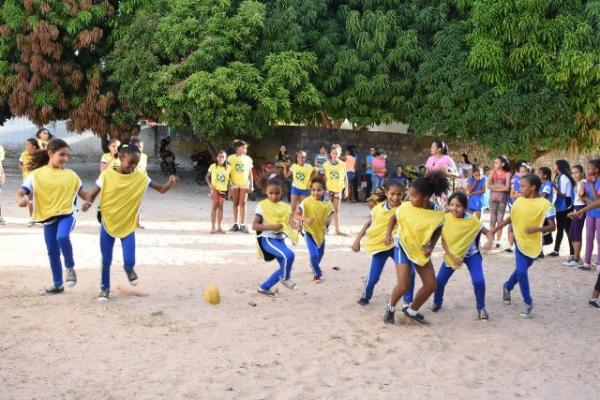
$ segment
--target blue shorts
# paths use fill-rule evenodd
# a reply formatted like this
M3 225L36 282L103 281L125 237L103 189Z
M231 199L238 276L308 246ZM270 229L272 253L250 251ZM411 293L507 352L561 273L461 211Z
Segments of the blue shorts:
M401 245L398 245L398 260L399 258L398 264L404 264L409 266L410 267L415 268L419 267L418 265L409 259L407 255L403 249Z
M292 185L290 194L293 196L297 196L308 197L310 194L310 190L306 189L306 190L299 189Z

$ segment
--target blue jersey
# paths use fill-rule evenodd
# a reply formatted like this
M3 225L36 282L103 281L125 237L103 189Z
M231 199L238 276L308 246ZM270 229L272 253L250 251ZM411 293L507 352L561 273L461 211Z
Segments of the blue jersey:
M574 189L572 184L569 178L564 175L560 175L557 180L557 184L558 188L555 204L556 211L559 212L567 211L571 208L574 196Z
M552 204L553 202L553 186L552 182L548 181L544 182L543 182L541 187L540 188L540 195L546 197Z
M484 193L479 193L481 194L469 195L468 200L468 209L472 211L481 211L483 204L483 199ZM473 191L478 191L482 190L485 186L487 182L487 177L482 177L475 185L475 179L471 176L468 180L469 187L474 185Z
M597 193L600 191L600 179L594 183L594 185L593 190L590 182L586 182L585 186L586 194L589 199L593 201L595 199L594 192ZM587 212L587 216L593 217L596 218L600 218L600 208L595 208Z

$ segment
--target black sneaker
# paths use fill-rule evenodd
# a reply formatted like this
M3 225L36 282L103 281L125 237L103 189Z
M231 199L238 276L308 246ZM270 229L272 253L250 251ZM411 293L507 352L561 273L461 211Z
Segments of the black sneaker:
M439 305L435 303L433 303L433 304L430 309L431 309L432 312L436 312L440 310L442 307L441 303L440 305Z
M552 257L558 257L559 255L560 254L556 251L552 251L552 252L547 254L547 256Z
M241 225L239 228L239 232L247 234L249 233L248 227L245 225Z
M98 301L107 301L109 298L109 290L101 289L99 294L97 298Z
M128 279L130 283L132 286L136 286L138 283L138 277L134 270L130 270L132 271L125 271Z
M588 304L593 307L596 308L600 309L600 299L596 298L597 299L593 299L589 300Z
M229 230L229 232L237 232L241 229L240 228L238 224L234 224Z
M71 287L75 286L77 282L77 277L74 268L67 268L67 275L66 279L67 285Z
M265 289L264 289L260 287L258 289L258 293L266 295L268 297L274 298L278 297L278 293L277 290Z
M384 317L384 323L389 324L395 324L395 311L388 310L390 309L386 307L386 311Z
M505 305L507 305L511 304L511 294L509 290L505 287L503 287L503 301Z
M540 253L537 258L539 259L543 259L545 256L543 252L543 251L541 252Z
M489 316L485 308L483 308L478 310L478 319L481 320L488 320L489 318Z
M360 298L357 302L358 305L365 306L369 304L369 300L365 298Z
M408 312L408 308L402 310L405 315L406 316L412 320L413 320L421 324L426 325L428 324L424 317L421 313L417 313L417 314L413 316Z
M43 293L46 294L59 294L64 292L64 287L63 285L59 286L52 285L52 286L45 288Z
M509 247L505 249L502 251L505 253L513 253L513 249Z

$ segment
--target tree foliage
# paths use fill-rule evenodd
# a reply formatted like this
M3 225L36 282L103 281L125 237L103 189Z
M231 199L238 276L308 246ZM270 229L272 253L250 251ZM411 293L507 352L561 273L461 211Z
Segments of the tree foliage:
M414 134L434 134L450 139L470 139L513 157L530 157L552 149L572 147L589 148L600 144L600 1L548 0L179 0L5 0L0 7L0 118L23 114L40 124L56 118L69 118L72 127L116 134L129 131L139 116L150 116L173 126L187 126L215 141L239 135L260 136L279 123L317 124L334 127L347 118L358 128L397 121L408 122Z

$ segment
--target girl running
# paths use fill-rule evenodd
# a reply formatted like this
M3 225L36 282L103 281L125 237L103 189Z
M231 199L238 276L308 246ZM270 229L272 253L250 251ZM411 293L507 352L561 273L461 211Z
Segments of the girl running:
M298 239L297 232L291 229L291 209L289 205L282 201L283 191L283 183L277 176L267 180L265 187L267 198L257 204L252 228L256 231L258 248L264 261L271 261L275 259L279 262L279 266L268 279L259 286L258 292L269 297L278 297L277 290L271 289L279 282L289 289L296 289L297 285L290 279L291 271L295 257L294 252L285 245L285 237L289 238L293 243L297 243Z
M235 232L250 233L245 224L246 216L246 205L248 193L254 191L254 184L252 175L253 161L247 154L247 150L248 144L242 140L235 140L233 143L235 154L230 155L227 159L227 163L230 167L230 192L233 204L233 211L234 225L230 228L230 232Z
M479 221L481 218L481 212L483 205L483 197L487 190L487 178L481 174L481 169L477 167L473 168L472 176L467 179L468 208L469 213L473 214Z
M582 233L585 219L585 211L580 217L571 219L571 226L569 232L569 236L573 245L574 255L573 260L564 262L562 266L573 267L577 267L583 270L588 270L592 269L589 265L585 266L581 260L582 238ZM575 191L574 208L575 212L579 211L585 207L586 186L587 182L585 176L583 166L579 165L574 165L571 170L572 176L576 183Z
M102 268L100 292L98 296L98 301L108 301L110 291L110 269L112 262L114 244L116 239L120 239L123 251L124 267L129 282L133 285L138 284L138 276L134 270L135 262L135 233L140 206L147 189L149 187L161 193L165 193L173 187L179 179L175 176L170 176L166 183L162 185L151 180L146 173L137 169L141 154L139 148L132 144L122 144L119 149L119 157L120 163L118 171L110 168L102 172L96 182L96 188L91 190L87 201L81 209L86 212L92 205L96 197L100 194L99 208L101 212L100 246L102 257Z
M494 166L488 177L488 187L490 191L489 209L490 213L490 230L495 231L497 224L503 220L511 188L511 181L509 160L504 156L500 156L494 160ZM500 247L500 242L502 234L502 230L498 230L496 236L496 248Z
M49 130L45 128L42 128L37 131L36 136L38 143L39 147L43 150L45 150L46 149L49 142L53 137L53 136L49 131Z
M417 311L433 293L436 288L436 280L435 273L431 260L431 254L441 234L441 230L444 220L444 211L436 209L435 204L430 201L433 195L439 196L448 192L450 185L445 173L441 171L433 171L428 176L418 178L412 182L409 192L409 201L402 204L391 218L387 229L385 242L387 246L392 243L392 233L398 224L399 259L396 270L398 280L392 292L391 297L384 316L384 323L394 324L395 320L395 306L402 296L414 286L411 282L411 268L414 268L421 278L423 285L416 295L412 304L408 307L403 307L402 311L407 317L420 323L426 323L423 315Z
M334 210L334 217L335 235L346 236L346 234L341 232L340 227L340 214L342 195L347 199L349 194L348 187L348 180L345 165L344 163L340 161L341 147L337 144L332 146L330 154L330 160L326 161L324 165L325 172L326 188L329 194L329 199L332 201Z
M299 203L309 196L311 192L309 189L311 184L311 178L317 173L317 169L308 163L306 163L306 158L307 156L305 151L300 151L296 153L296 163L292 164L288 169L288 164L284 164L284 174L286 178L292 177L291 192L291 207L292 215L295 215L296 209Z
M225 232L222 228L223 210L225 197L227 195L230 172L230 168L226 163L227 156L225 150L220 150L217 154L216 159L216 163L211 164L205 178L211 192L211 199L212 203L211 212L211 234L224 234Z
M25 150L21 154L19 158L19 166L22 173L23 181L25 181L29 175L31 171L31 164L33 159L36 154L40 152L40 148L38 140L35 138L29 138L25 143ZM27 205L29 213L30 219L27 225L29 227L33 227L35 223L32 218L33 212L33 204L31 198L29 204Z
M71 286L75 286L77 280L74 268L75 264L70 236L75 224L76 200L78 195L85 200L88 194L83 191L81 181L75 172L65 168L70 156L70 149L67 143L60 139L53 139L49 141L46 151L41 151L33 155L31 160L28 164L30 173L25 179L16 196L18 206L27 207L33 201L33 221L44 225L44 237L48 252L53 279L52 285L44 289L45 294L57 294L64 292L61 253L67 272L66 282Z
M311 195L303 200L300 204L295 213L295 220L301 222L304 230L305 238L310 258L310 265L314 276L313 280L317 283L321 283L322 272L320 264L324 254L325 246L325 237L328 227L331 222L333 215L333 205L328 201L324 201L325 189L325 182L321 176L314 176L310 185L310 191Z
M485 308L485 293L486 289L481 256L479 248L479 240L481 234L487 235L488 240L484 250L489 250L493 241L493 235L478 219L470 217L466 212L468 201L466 196L461 192L457 192L449 197L449 212L445 216L445 221L442 230L442 243L445 253L444 261L437 275L437 285L431 310L435 313L442 308L443 298L445 287L454 272L464 264L466 264L470 274L476 299L476 308L479 320L488 320L489 316Z
M556 161L553 168L555 174L554 187L556 191L556 199L554 203L556 211L556 221L557 229L554 248L554 251L547 255L551 257L558 257L564 233L566 233L569 246L569 256L567 261L572 261L574 257L574 251L571 239L567 236L570 229L571 221L567 216L571 211L573 206L573 202L575 182L571 175L571 169L569 163L565 160L561 159Z
M515 258L516 268L503 287L503 300L505 304L511 304L511 291L518 282L525 305L520 313L523 318L530 318L533 305L529 287L528 270L542 250L542 234L554 231L556 227L554 220L555 213L551 203L547 199L540 197L539 193L542 182L538 176L531 174L520 178L521 196L515 202L508 217L497 226L495 230L499 230L512 222L515 236ZM547 220L547 225L543 224Z
M100 163L100 172L101 172L110 167L116 170L120 169L119 168L119 157L118 150L121 143L119 139L114 138L109 141L108 146L109 152L102 155Z

